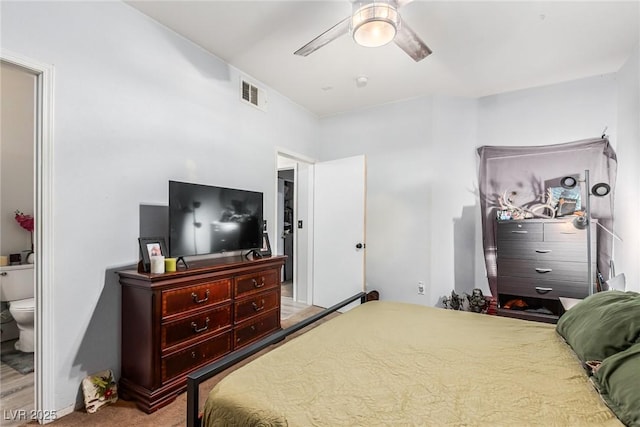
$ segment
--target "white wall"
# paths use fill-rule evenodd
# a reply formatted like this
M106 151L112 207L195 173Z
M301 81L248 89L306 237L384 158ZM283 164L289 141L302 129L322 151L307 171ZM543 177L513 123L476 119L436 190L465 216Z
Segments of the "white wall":
M479 98L478 133L477 146L492 145L532 146L559 143L601 136L606 126L611 143L615 148L617 121L616 79L614 74L586 78L559 84L529 89Z
M19 226L15 219L15 211L19 210L28 215L34 215L34 154L35 76L10 64L3 62L0 66L0 90L1 96L0 121L0 255L7 255L31 249L31 234Z
M321 160L327 160L365 153L367 161L366 248L367 288L379 290L383 299L415 302L434 306L440 297L449 293L454 286L455 266L454 252L464 258L466 249L454 247L455 221L465 217L464 206L474 206L473 182L475 171L473 147L475 127L475 100L429 97L333 116L322 120L322 137ZM417 281L423 281L426 286L425 296L417 296ZM472 277L472 261L460 274ZM461 241L473 242L473 234ZM458 224L458 230L466 228Z
M139 204L166 204L169 179L263 191L265 195L265 217L274 228L276 163L276 146L316 158L318 119L270 89L267 114L239 101L239 72L121 2L2 2L1 47L55 67L54 156L54 250L56 255L53 287L55 404L61 411L81 401L80 381L88 374L111 367L119 375L120 329L120 290L114 270L138 261Z
M616 206L615 213L616 217L615 230L623 238L622 242L614 241L614 256L616 267L616 273L624 273L627 280L627 289L631 290L640 291L640 227L638 223L640 216L640 201L638 197L640 193L640 44L617 74L618 112L618 134L617 153L619 161L616 195Z

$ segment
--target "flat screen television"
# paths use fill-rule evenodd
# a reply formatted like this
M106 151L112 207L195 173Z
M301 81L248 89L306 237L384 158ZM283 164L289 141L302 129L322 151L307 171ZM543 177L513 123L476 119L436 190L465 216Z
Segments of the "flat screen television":
M263 194L259 192L173 181L169 181L169 250L172 257L181 257L261 248L263 235Z

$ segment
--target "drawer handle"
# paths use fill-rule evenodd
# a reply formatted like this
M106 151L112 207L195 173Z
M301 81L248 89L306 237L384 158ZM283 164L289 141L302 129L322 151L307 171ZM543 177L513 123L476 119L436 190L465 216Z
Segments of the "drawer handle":
M191 328L192 326L194 332L197 333L203 332L207 330L208 329L209 321L210 321L209 317L207 317L205 322L205 326L201 327L203 328L198 328L198 327L195 321L193 322L191 322Z
M539 249L535 250L536 253L547 254L545 253L550 253L553 251L551 250L546 249L548 250L546 250Z
M191 295L194 302L194 303L199 304L208 301L209 297L209 289L207 289L205 293L205 298L201 299L198 299L198 296L194 291Z
M264 286L265 284L265 278L263 277L261 277L261 282L259 283L254 279L252 279L253 286L256 288L260 288Z
M562 231L561 234L568 234L572 235L577 234L576 232L564 231Z
M543 287L537 287L535 288L537 292L543 294L553 291L553 288Z
M535 270L539 273L547 273L552 272L552 269L548 268L536 268Z
M254 302L252 302L252 306L254 310L255 311L257 312L263 310L265 307L265 301L263 298L261 301L261 306L259 306Z
M256 331L256 326L255 325L251 325L250 329L253 331Z
M518 234L526 234L529 232L526 230L512 230L511 233Z
M196 359L196 357L197 357L195 352L193 351L192 350L191 355L192 359Z

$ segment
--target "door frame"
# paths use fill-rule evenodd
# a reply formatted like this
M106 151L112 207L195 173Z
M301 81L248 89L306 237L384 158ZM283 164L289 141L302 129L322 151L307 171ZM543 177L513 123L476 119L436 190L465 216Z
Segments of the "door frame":
M297 231L297 225L299 210L298 205L300 198L306 198L308 205L308 218L305 219L308 236L307 251L306 279L306 293L307 297L306 301L299 301L309 305L313 305L313 185L312 174L310 173L309 183L306 194L301 194L299 182L299 167L294 167L294 227ZM303 163L309 165L311 172L316 160L281 147L276 147L275 154L275 213L276 223L280 213L278 203L278 158L283 157L298 163ZM298 292L297 288L300 286L298 274L299 270L298 264L300 260L300 256L298 256L298 231L294 232L293 249L294 254L293 265L293 300L297 301ZM280 236L275 237L277 252L281 243Z
M35 297L36 301L34 326L35 330L35 364L34 405L36 414L56 414L53 389L55 390L54 364L53 301L53 250L54 246L53 213L53 124L54 102L54 67L5 49L0 49L0 60L17 66L36 76L36 95L34 163L34 215L36 219L34 233L35 261ZM43 419L40 415L40 424L52 422L55 417L49 416ZM58 417L66 414L57 413Z

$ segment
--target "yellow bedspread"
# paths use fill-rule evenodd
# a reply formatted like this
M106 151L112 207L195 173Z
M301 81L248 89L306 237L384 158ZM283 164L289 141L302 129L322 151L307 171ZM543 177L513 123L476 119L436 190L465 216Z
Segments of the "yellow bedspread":
M573 352L555 332L554 325L399 303L373 301L360 306L323 324L264 355L227 376L210 392L204 411L203 426L395 426L447 425L464 426L550 426L621 425L595 392Z

